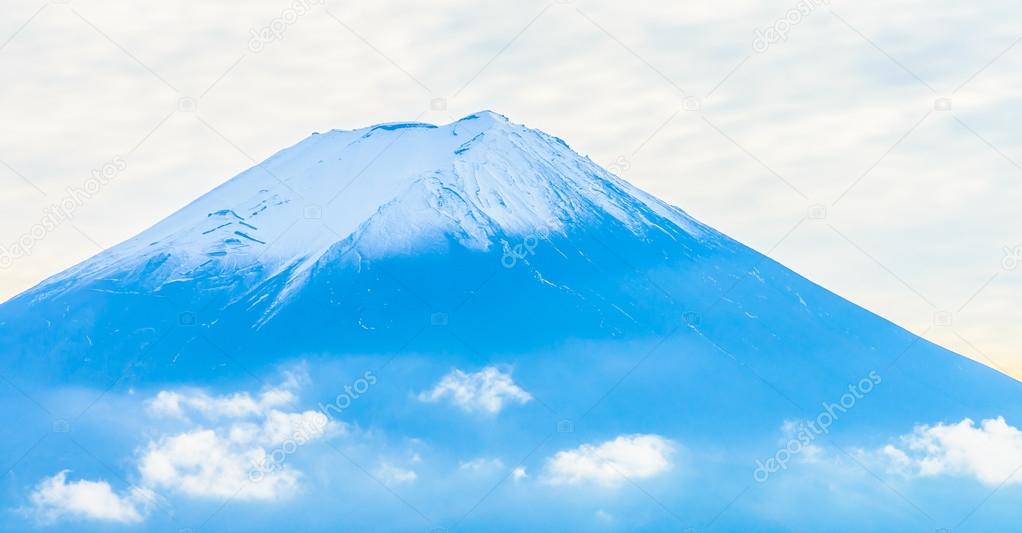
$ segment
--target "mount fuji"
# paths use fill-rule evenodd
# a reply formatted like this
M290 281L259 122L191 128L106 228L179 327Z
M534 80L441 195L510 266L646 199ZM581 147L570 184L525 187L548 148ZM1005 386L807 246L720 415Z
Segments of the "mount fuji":
M559 139L485 110L446 125L395 123L315 134L222 184L156 225L0 305L0 370L5 378L2 455L13 463L0 496L15 530L34 526L103 531L112 526L150 530L448 530L759 531L997 529L1021 517L1014 468L1022 462L1022 388L1016 380L930 343L822 288L603 169ZM309 432L305 421L320 415L329 420Z
M672 301L670 293L636 283L645 273L633 271L632 262L647 268L683 261L708 276L721 265L700 264L693 255L712 256L736 247L679 210L649 196L574 153L562 140L519 126L492 112L481 112L444 127L415 123L385 124L359 130L318 133L231 180L140 235L46 281L0 308L0 322L6 334L30 335L31 342L9 342L23 348L26 361L41 361L40 352L67 358L45 364L58 372L122 372L123 356L155 344L167 328L184 321L202 331L232 339L258 337L263 350L269 348L264 339L274 338L294 352L367 346L378 351L398 331L420 325L434 313L447 312L482 288L488 277L505 274L493 287L510 309L491 310L492 316L470 314L464 318L494 325L487 333L527 344L577 336L610 337L676 325L681 315L655 317L663 306L626 310L628 300ZM507 320L532 330L528 335L508 334L498 322ZM142 364L158 366L160 359L154 352ZM51 335L56 319L63 335ZM606 257L618 257L611 265L600 264ZM535 308L528 300L548 302ZM174 371L173 364L154 372Z

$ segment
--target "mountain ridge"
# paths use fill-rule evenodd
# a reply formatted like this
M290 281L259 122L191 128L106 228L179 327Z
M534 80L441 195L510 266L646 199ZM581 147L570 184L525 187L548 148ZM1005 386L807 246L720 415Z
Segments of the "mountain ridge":
M313 135L233 178L146 231L0 305L0 339L14 359L55 373L115 375L140 364L148 376L199 375L210 370L209 356L225 344L238 345L253 366L307 353L345 354L402 350L396 339L412 335L441 315L471 333L460 335L482 350L526 350L570 340L621 340L709 334L722 346L760 358L791 346L803 346L799 364L815 358L823 368L840 367L843 375L883 355L883 346L915 337L901 328L846 301L602 169L557 138L486 111L443 126L397 123ZM339 196L342 209L327 202L310 213L294 194L304 194L313 201ZM827 359L836 345L863 358ZM189 350L198 354L184 365L178 356ZM315 186L333 184L329 195ZM785 368L794 361L777 360Z
M465 243L482 250L493 244L492 237L501 231L515 237L563 230L563 225L606 211L639 232L650 220L640 211L647 209L691 233L712 232L679 209L642 192L572 151L565 141L512 123L497 113L481 111L444 126L419 123L388 123L351 130L332 130L326 134L314 134L232 178L136 236L46 280L25 292L46 295L46 288L70 277L100 277L124 268L133 258L169 256L162 266L144 274L165 276L166 283L187 277L215 262L237 267L250 266L245 257L255 256L278 272L300 261L299 271L309 267L332 246L348 238L362 242L363 253L382 253L415 247L416 237L442 226L464 234ZM366 172L411 130L426 130L432 137L409 140L399 147L434 154L422 162L402 168ZM419 231L405 231L401 241L378 234L373 251L360 231L378 224L406 204L397 225L420 226ZM328 152L342 162L355 145L369 143L387 143L365 163L366 156L331 170L315 168L325 163ZM317 204L334 177L338 178L351 168L361 169L323 205ZM302 231L302 220L323 226L327 231ZM338 207L333 204L348 190L352 199ZM414 214L429 214L431 206L435 220L415 219ZM530 169L526 157L549 164ZM303 167L278 173L280 164ZM535 177L521 184L523 172L533 172ZM430 204L433 199L450 200L446 205ZM352 183L363 182L361 190L351 191ZM459 213L445 211L443 207L459 208ZM369 191L374 185L385 191L380 193ZM297 228L298 237L284 238ZM544 193L545 197L519 192ZM343 136L325 141L332 134ZM505 160L493 160L497 153ZM288 215L295 220L280 221Z

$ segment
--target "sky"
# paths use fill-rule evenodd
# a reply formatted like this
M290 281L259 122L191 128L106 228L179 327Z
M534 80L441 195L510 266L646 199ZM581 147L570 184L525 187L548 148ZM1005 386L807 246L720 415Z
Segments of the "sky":
M577 150L630 181L844 297L926 338L1014 376L1022 378L1022 340L1017 336L1022 288L1022 145L1016 135L1022 52L1018 4L1008 3L831 1L605 2L574 0L491 3L444 0L421 2L256 1L232 2L54 1L7 0L0 29L0 247L31 241L30 256L0 258L0 299L7 299L48 277L138 233L237 173L315 132L410 119L443 124L484 108L561 137ZM68 217L53 224L53 206L61 206ZM100 187L92 174L106 174Z

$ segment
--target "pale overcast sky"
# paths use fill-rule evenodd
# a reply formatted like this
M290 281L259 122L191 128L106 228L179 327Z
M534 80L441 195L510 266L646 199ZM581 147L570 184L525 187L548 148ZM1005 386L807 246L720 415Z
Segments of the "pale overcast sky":
M73 221L47 229L27 256L0 269L0 300L139 232L246 167L316 131L412 119L445 123L482 108L564 138L572 147L638 185L815 281L927 338L1017 376L1022 376L1022 310L1022 234L1022 143L1017 132L1022 74L1022 7L1009 1L639 1L397 2L69 0L65 1L5 0L0 25L0 245L9 246L27 233L94 170L119 166L112 180L74 212Z

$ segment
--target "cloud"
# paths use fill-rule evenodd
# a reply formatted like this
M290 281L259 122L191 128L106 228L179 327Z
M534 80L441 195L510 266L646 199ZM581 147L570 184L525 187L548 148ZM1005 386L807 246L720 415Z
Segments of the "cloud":
M242 500L273 500L292 495L296 488L300 473L286 464L273 469L257 469L258 465L268 464L267 451L259 446L244 446L223 437L212 429L201 429L164 438L149 444L139 461L139 471L144 482L149 486L172 489L192 497L209 498L236 498Z
M293 439L300 444L320 438L330 429L342 430L346 427L342 423L330 421L321 411L306 411L299 413L289 413L273 410L267 414L260 432L255 435L255 439L268 445L279 445Z
M476 373L468 374L456 368L443 377L432 390L418 394L419 401L436 402L445 398L458 407L468 412L483 412L491 415L499 413L506 403L524 404L532 400L532 396L513 382L509 373L504 373L494 366L489 366Z
M516 467L512 472L512 478L516 481L518 481L527 477L528 477L526 471L524 467Z
M578 484L611 487L619 485L627 479L642 479L652 477L668 470L673 466L669 459L675 448L674 442L657 435L647 434L621 435L614 439L597 445L584 444L575 449L560 451L547 461L544 480L551 485L573 485Z
M917 426L912 433L901 437L901 446L887 445L879 451L891 468L909 475L924 477L943 475L953 475L973 477L985 485L1022 484L1022 478L1013 475L1022 465L1022 431L1008 424L1002 416L994 419L985 419L977 426L973 420L966 418L956 424L942 424Z
M42 480L29 497L32 509L41 523L48 524L65 518L127 523L138 523L144 520L155 497L153 492L145 488L133 487L124 495L117 495L107 482L83 480L67 482L66 478L68 471L64 470L51 477Z
M259 401L249 405L243 394L230 396L230 406L255 405L256 409L232 409L216 411L220 415L231 413L230 417L246 417L210 427L198 423L189 431L151 441L141 454L138 467L143 479L150 486L168 488L194 497L215 498L230 497L246 500L273 500L293 495L301 474L285 462L300 446L323 437L329 432L338 433L347 429L344 424L332 421L320 411L288 412L266 408L270 405L278 405L283 401L269 400L272 390L263 393ZM210 396L193 394L179 397L186 400ZM214 404L225 405L216 400Z
M414 482L417 478L416 472L411 470L406 470L388 463L383 463L374 471L374 475L379 479L386 484L406 484Z
M130 523L143 522L155 489L167 489L193 498L234 499L266 502L290 497L296 492L302 473L287 462L289 456L306 443L346 431L346 425L331 420L321 411L286 411L279 408L296 402L295 390L300 384L292 374L281 386L264 390L257 395L242 392L226 395L214 395L202 390L162 390L146 403L149 413L159 417L171 417L188 424L184 431L166 433L150 440L138 449L136 457L139 484L126 495L116 495L107 482L81 481L66 483L64 471L42 481L30 499L41 522L53 522L66 517L78 517Z
M267 388L257 395L243 392L217 396L198 389L161 391L147 403L151 414L179 419L190 424L189 430L150 441L139 453L138 469L144 482L149 486L169 489L197 498L231 498L266 501L289 497L295 493L301 473L285 462L300 446L323 437L328 433L341 433L347 428L343 423L332 421L321 411L286 411L281 409L297 402L296 391L305 381L301 373L290 372L279 386Z
M189 411L210 419L229 418L239 418L263 414L273 408L291 404L296 398L291 390L283 386L264 390L257 398L245 392L219 396L214 396L200 390L183 391L161 391L148 403L149 411L155 415L186 419Z
M498 458L485 458L481 457L468 461L464 461L459 464L459 470L470 472L477 472L493 470L500 470L504 468L504 464L502 460Z

